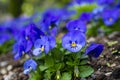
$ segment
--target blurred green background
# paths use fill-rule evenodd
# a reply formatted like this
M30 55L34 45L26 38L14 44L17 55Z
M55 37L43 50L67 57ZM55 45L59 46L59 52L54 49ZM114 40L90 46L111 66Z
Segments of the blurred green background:
M61 7L69 3L71 0L0 0L0 16L4 16L5 15L6 17L6 13L8 15L12 15L13 17L17 17L21 14L31 15L32 14L37 11L41 11L46 9L50 7Z

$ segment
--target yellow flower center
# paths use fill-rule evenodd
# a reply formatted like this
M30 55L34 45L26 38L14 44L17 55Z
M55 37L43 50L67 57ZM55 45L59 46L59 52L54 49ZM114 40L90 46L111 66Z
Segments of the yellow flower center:
M43 45L40 49L43 53L44 50L44 47Z
M74 42L72 42L71 46L74 47L76 47L76 43Z

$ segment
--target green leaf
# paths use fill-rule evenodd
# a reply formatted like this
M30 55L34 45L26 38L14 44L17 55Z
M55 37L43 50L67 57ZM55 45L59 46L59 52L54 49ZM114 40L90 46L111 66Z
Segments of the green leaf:
M43 71L47 69L49 67L42 65L39 66L39 67L41 71Z
M94 71L93 68L92 68L89 66L80 66L79 69L80 73L79 76L83 78L90 76Z
M44 53L42 53L38 56L32 57L36 60L45 59L43 58L47 55Z
M50 80L52 75L53 74L49 71L51 70L46 70L44 74L44 80Z
M54 59L50 56L46 56L45 61L45 66L49 67L54 66Z
M97 36L98 34L97 28L98 29L96 26L92 26L94 27L89 28L86 33L87 36Z
M80 65L83 65L87 64L87 60L82 60L80 63Z
M14 42L14 40L10 40L4 43L5 44L0 45L0 54L4 54L12 50L12 46Z
M42 77L40 73L36 71L32 72L31 73L31 78L30 76L29 80L41 80Z
M57 63L56 65L55 63L54 69L56 69L56 71L59 70L64 67L64 63Z
M63 73L60 80L71 80L72 76L70 72L67 72Z
M65 54L66 55L72 54L71 53L70 51L66 51Z
M83 55L79 58L82 59L88 59L88 56Z
M60 48L60 51L63 52L64 52L65 49L64 48Z
M53 59L54 57L55 62L63 61L62 60L64 55L63 52L62 52L57 48L56 48L51 51L51 52Z
M70 66L74 66L76 65L72 62L68 61L65 63Z
M77 52L79 53L73 53L74 57L73 55L74 60L77 60L78 62L78 58L79 60L82 56L81 52Z

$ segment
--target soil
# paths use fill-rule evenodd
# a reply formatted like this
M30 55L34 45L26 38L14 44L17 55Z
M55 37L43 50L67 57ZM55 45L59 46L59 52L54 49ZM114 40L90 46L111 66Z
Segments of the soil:
M82 78L84 79L78 79L81 80L120 80L120 52L119 54L120 50L120 34L114 34L113 36L113 33L111 37L111 35L108 37L102 37L104 36L100 37L101 36L97 37L92 37L87 40L90 41L95 41L95 42L104 44L105 46L104 50L102 54L98 59L94 59L94 57L91 61L91 58L88 62L94 69L95 71L91 76L86 79ZM0 58L0 80L28 80L29 76L23 74L23 62L25 61L17 60L19 61L14 61L11 53L6 54L8 55L1 55ZM108 42L114 42L112 41L117 41L117 43L110 46L109 47ZM113 53L114 51L114 55Z
M93 59L89 61L89 64L93 67L95 71L92 75L92 76L87 79L88 80L120 80L120 33L116 34L112 33L114 34L111 34L109 37L105 38L107 37L99 37L101 36L94 38L95 40L95 42L104 44L105 47L103 52L99 58L97 59ZM109 47L108 42L114 42L116 41L118 42L110 46ZM115 34L113 35L115 36L110 36L112 35Z
M23 74L23 61L18 60L18 61L13 60L13 55L10 53L6 54L5 56L5 54L0 56L0 80L28 80L28 76Z

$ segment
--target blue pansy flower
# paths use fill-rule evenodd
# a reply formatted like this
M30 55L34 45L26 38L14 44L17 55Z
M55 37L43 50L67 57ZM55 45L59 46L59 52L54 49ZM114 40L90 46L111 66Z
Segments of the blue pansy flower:
M83 21L79 20L72 20L68 22L66 26L68 30L69 31L78 30L84 33L85 33L87 29L86 30L86 25Z
M93 3L95 1L93 0L74 0L72 1L78 4L87 3Z
M25 29L24 28L22 32L21 30L21 33L19 37L20 37L19 41L18 39L16 44L15 42L15 45L13 47L13 51L15 55L14 58L16 60L22 57L22 55L30 51L33 46L35 41L45 35L44 34L39 28L37 28L35 24L31 23L28 25L27 25Z
M9 34L3 33L1 34L0 35L0 45L4 44L6 41L10 40L11 36Z
M80 0L73 0L74 3L80 4L82 1Z
M83 12L80 16L79 19L84 22L86 23L91 21L92 17L92 14L87 12Z
M57 26L58 26L60 19L60 14L59 14L57 9L48 9L50 10L46 10L43 14L43 16L41 20L41 25L40 23L41 27L41 30L46 33L49 33L51 28Z
M86 50L84 55L89 55L91 57L98 58L99 56L102 52L104 48L104 45L102 44L91 43L90 45Z
M96 0L82 0L85 1L87 3L92 3Z
M2 33L6 31L6 27L3 27L3 26L2 22L0 25L0 30Z
M92 16L93 20L98 21L101 17L102 12L103 14L104 7L100 7L93 9L92 14Z
M44 34L34 23L29 23L31 24L27 25L27 28L25 30L25 39L27 40L31 40L33 42L37 41L35 40L40 38L45 35Z
M115 8L120 9L120 0L115 6Z
M116 9L113 9L109 10L104 10L103 14L102 15L103 20L105 24L105 25L109 26L115 23L119 17L119 11Z
M17 60L21 58L23 54L27 53L31 48L31 46L32 46L30 41L26 41L25 39L22 39L18 41L18 42L14 44L13 49L14 55L14 59Z
M103 5L112 4L116 1L113 0L97 0L97 2L99 5Z
M12 49L12 54L16 54L18 50L19 47L17 46L19 45L17 41L16 43L13 44Z
M29 74L31 72L29 71L36 70L37 66L37 64L34 60L30 59L31 60L26 60L24 64L24 74Z
M33 51L33 55L37 56L41 54L43 52L48 53L49 51L49 43L47 39L47 37L43 36L45 37L40 38L42 39L37 39L34 44L34 48L35 48Z
M58 33L58 28L56 27L54 27L51 31L50 35L54 37L56 37Z
M84 47L86 43L86 39L85 34L77 30L75 30L70 32L69 32L63 36L62 40L62 44L63 48L64 48L72 52L77 52L81 50L81 48L83 48Z
M18 41L17 39L17 43L21 45L22 42L22 46L23 44L26 48L25 47L25 52L27 52L32 48L33 44L33 42L31 38L29 37L30 35L28 37L25 31L24 29L20 34L20 37ZM28 32L31 33L33 32ZM32 38L32 35L31 36Z
M68 5L67 7L65 7L59 10L60 17L61 21L64 21L69 20L72 15L76 14L76 11L74 10L69 10L69 9Z
M34 47L35 49L33 51L33 55L37 56L41 54L43 52L45 52L47 54L48 53L50 49L54 48L56 44L54 37L50 36L52 37L48 36L44 36L40 39L37 39L35 42Z
M51 49L52 49L56 46L56 42L55 37L51 36L46 36L48 37L49 47Z
M18 50L18 47L22 41L23 40L25 40L25 33L24 29L26 28L22 28L14 33L18 34L16 35L14 35L15 44L14 42L13 47L13 54L16 54Z
M63 21L68 20L71 16L71 15L75 14L75 11L69 10L65 7L64 9L62 8L63 9L59 8L56 9L56 8L49 9L44 12L41 20L40 27L43 32L49 35L50 34L52 29L55 27L57 27L58 30L60 28L58 26L61 21Z

